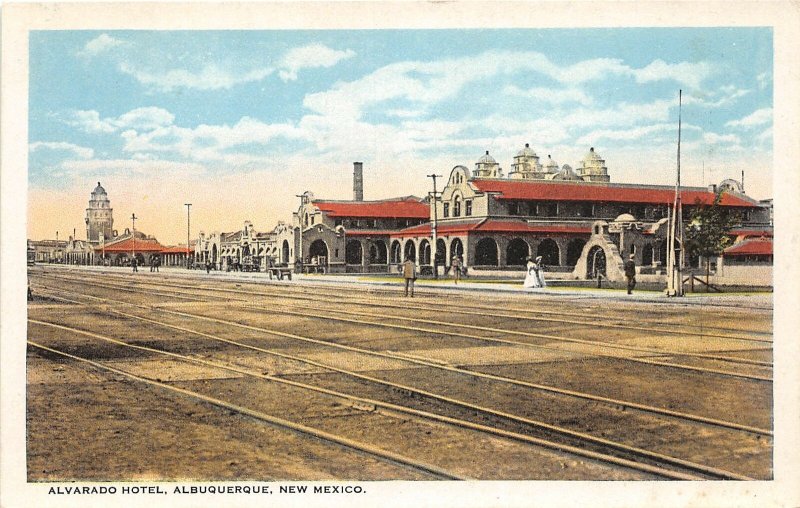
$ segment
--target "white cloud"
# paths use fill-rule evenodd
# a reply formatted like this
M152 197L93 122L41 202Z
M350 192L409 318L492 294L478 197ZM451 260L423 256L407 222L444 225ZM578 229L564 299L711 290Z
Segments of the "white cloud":
M770 123L772 122L773 112L772 108L762 108L741 119L729 121L725 123L725 127L746 128Z
M737 145L741 143L739 136L732 134L721 135L713 132L707 132L703 134L703 142L710 144L724 144L728 143Z
M355 56L355 52L349 49L342 51L333 49L321 44L311 44L306 46L295 48L287 52L281 61L280 66L279 77L284 81L296 80L298 71L310 68L328 68L333 66L341 61Z
M552 104L561 104L567 102L577 102L581 104L588 105L593 101L583 91L575 88L557 89L538 87L524 90L514 85L509 85L504 89L504 93L511 95L535 99Z
M592 145L597 144L597 141L603 139L623 141L631 141L666 132L673 132L677 133L677 125L671 124L656 124L650 125L618 130L599 130L593 131L583 136L576 141L576 145Z
M99 112L92 110L80 110L71 112L70 117L66 123L90 133L113 133L120 129L131 128L145 130L150 130L158 127L172 124L175 115L164 109L156 107L142 107L130 111L118 117L100 118Z
M691 63L689 62L682 62L675 64L669 64L661 60L655 60L644 68L632 71L635 78L638 83L647 83L649 82L670 79L694 89L699 89L706 78L713 74L714 70L710 63L704 62Z
M94 150L92 149L66 142L34 142L29 144L29 151L34 152L44 150L49 150L63 152L70 152L83 159L91 159L94 155Z
M229 89L236 85L262 80L275 71L270 68L257 68L246 71L237 71L221 68L215 65L207 65L197 72L184 69L174 69L163 72L157 72L140 69L124 62L119 64L120 71L131 76L142 84L163 92L169 92L183 88L203 90L210 90Z
M695 90L683 95L683 104L697 104L705 107L716 108L721 107L736 102L736 100L750 93L751 90L741 89L733 85L724 85L718 90L710 92L699 90Z
M82 50L78 51L79 56L88 58L96 56L109 50L114 47L121 45L123 41L114 38L104 33L97 37L86 43Z

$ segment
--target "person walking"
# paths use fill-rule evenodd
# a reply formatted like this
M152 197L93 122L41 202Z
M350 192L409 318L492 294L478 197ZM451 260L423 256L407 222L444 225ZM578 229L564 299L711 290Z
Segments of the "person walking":
M156 264L155 258L153 255L150 260L150 272L154 272L155 270L155 262Z
M405 292L404 296L409 298L409 291L412 299L414 295L414 282L416 279L416 264L410 258L406 258L406 259L402 266L403 275L405 283Z
M528 257L526 267L527 271L523 286L529 289L542 289L546 287L546 284L543 276L544 266L542 263L542 257L538 256L535 260L531 257Z
M451 268L453 272L454 283L457 284L461 277L461 273L462 263L460 258L458 255L454 255L451 264Z
M159 268L161 264L161 260L160 256L156 256L155 261L155 272L159 272Z
M209 260L207 260L205 265L207 273L208 274L210 274L211 266L211 261Z
M630 254L629 258L624 264L624 270L625 276L627 280L627 294L631 295L634 288L636 284L635 274L636 275L635 254Z
M137 264L138 266L137 260L134 256L131 263L133 272L138 272L138 269Z

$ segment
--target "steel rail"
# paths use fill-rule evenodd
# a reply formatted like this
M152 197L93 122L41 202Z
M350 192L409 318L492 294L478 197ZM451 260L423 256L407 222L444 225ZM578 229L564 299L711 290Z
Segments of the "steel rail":
M307 435L380 458L386 461L432 474L442 479L457 480L465 480L469 478L456 475L438 467L426 464L393 452L375 447L371 445L333 434L258 411L253 410L196 392L140 376L85 358L65 352L28 340L27 343L37 348L75 360L89 364L97 368L118 374L139 382L171 391L280 427L299 433ZM46 324L52 326L52 323L31 321L38 324ZM58 327L68 329L59 325Z
M574 324L614 328L631 329L707 337L725 338L739 340L765 342L771 343L772 339L759 339L719 333L712 333L676 330L675 327L690 327L688 324L677 323L651 322L653 326L631 325L623 325L599 322L590 322L574 320ZM563 316L573 316L569 313L549 310L510 307L506 310L517 314L504 315L494 314L498 317L509 317L532 320L550 321L550 319L519 315L523 313ZM356 288L348 288L340 287L333 293L324 293L328 296L340 297L342 292L361 294L365 292L395 294L387 290L380 291L370 288L361 290ZM313 288L313 290L305 291L300 289L296 292L316 296L320 295L320 285L293 283L293 288ZM201 286L194 286L203 290L255 294L263 296L271 296L266 293L249 293L245 291L228 288ZM273 289L286 292L289 288L284 284L268 281L240 281L245 283L262 285L267 284ZM736 331L758 335L771 335L770 332L764 332L752 330L738 330L712 326L708 326L707 330ZM632 321L623 317L599 314L593 314L595 318L622 321ZM166 283L163 278L158 282L148 282L152 284L159 284L183 289L186 285ZM463 314L488 315L484 312L475 312L447 308L451 311ZM470 305L475 309L494 311L494 307L478 305ZM666 329L656 328L656 324L671 327ZM223 282L234 283L240 282L235 280L227 280ZM115 278L120 279L124 277L117 274ZM555 322L567 322L556 318ZM179 277L172 276L169 280L174 280ZM373 305L383 305L375 302L369 303ZM321 285L327 290L328 284ZM135 281L141 284L146 283L142 281Z
M583 399L670 417L767 436L773 436L773 431L728 421L641 404L547 385L538 384L511 378L464 369L396 352L388 352L375 351L297 335L259 327L255 327L237 322L166 309L162 307L155 307L98 297L91 295L80 295L95 300L118 303L201 320L206 320L263 332L282 337L289 338L324 346L388 359L397 360L474 377L487 379L524 387ZM127 317L145 321L181 331L248 348L344 373L349 372L326 364L257 347L209 334L113 309L107 311ZM364 378L359 373L352 374Z
M71 331L114 343L118 345L166 355L170 357L251 377L307 390L334 397L346 402L355 409L369 412L374 408L383 408L388 416L398 413L405 417L411 416L423 420L430 420L460 428L485 433L535 446L546 448L628 468L676 480L697 480L705 478L618 457L579 448L465 420L420 410L410 407L353 395L305 383L259 373L239 367L149 347L135 345L75 328ZM469 479L462 476L457 477L447 472L454 479ZM434 466L425 465L424 469L432 471ZM37 324L55 325L47 322L38 322Z
M683 356L767 367L771 368L772 364L768 362L699 353L628 346L599 341L572 338L550 334L542 334L474 325L433 320L360 312L355 312L336 309L336 313L349 315L378 317L382 319L392 319L402 321L420 322L448 327L457 327L544 339L559 342L568 342L586 345L591 347L634 351L660 356ZM616 358L634 362L645 363L732 376L741 377L762 381L772 381L771 378L742 374L730 371L691 366L669 362L661 362L618 355L598 353L584 353L590 355ZM489 341L499 341L529 347L564 350L553 346L545 346L503 339L470 336L461 334L460 336ZM136 289L126 286L112 286L123 291L136 292ZM418 330L433 333L449 335L455 334L434 330ZM113 287L107 284L85 283L93 286L105 288ZM377 326L390 326L385 324L363 321L362 323ZM252 296L254 294L244 291L226 290L230 292L243 293ZM289 314L293 313L284 307L281 312ZM236 299L241 302L250 303L250 299ZM327 319L339 319L334 316L323 316ZM274 298L282 298L276 296L268 295L262 295ZM178 294L186 294L180 291L174 291Z
M399 389L413 392L424 396L438 399L456 405L484 413L556 432L560 434L627 453L650 460L684 468L688 470L701 473L717 479L744 480L753 480L753 478L717 468L695 463L617 442L566 429L495 410L474 405L407 386L384 381L382 382ZM62 329L131 347L167 354L171 356L176 354L141 346L136 346L87 331L43 321L28 319L33 323ZM565 445L554 443L558 449ZM626 465L630 467L635 463L631 461ZM133 377L139 377L128 374Z

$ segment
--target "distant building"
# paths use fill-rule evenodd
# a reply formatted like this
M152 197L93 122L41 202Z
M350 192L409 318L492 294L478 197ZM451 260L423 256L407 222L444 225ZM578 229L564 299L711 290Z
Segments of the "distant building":
M86 238L89 243L95 244L110 240L116 236L116 232L113 229L113 210L110 205L110 201L105 189L98 182L96 188L92 191L85 218L86 228Z
M33 260L37 263L63 263L65 258L65 253L68 243L67 241L49 240L38 240L40 241L29 240L28 243L29 247L33 252Z

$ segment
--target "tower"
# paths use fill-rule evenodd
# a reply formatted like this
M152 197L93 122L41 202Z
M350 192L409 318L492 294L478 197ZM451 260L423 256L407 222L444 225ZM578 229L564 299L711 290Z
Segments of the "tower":
M607 183L611 180L608 174L608 169L605 165L605 161L596 153L593 146L583 160L579 169L579 175L584 181L597 182L603 182Z
M354 162L353 189L354 196L353 197L354 201L363 201L363 162Z
M92 191L89 206L86 210L86 216L87 240L92 243L99 243L101 240L101 233L105 242L113 237L113 210L110 206L110 202L104 188L98 182L96 188Z

